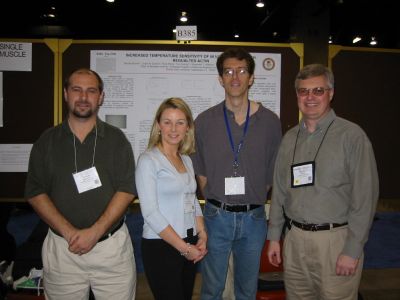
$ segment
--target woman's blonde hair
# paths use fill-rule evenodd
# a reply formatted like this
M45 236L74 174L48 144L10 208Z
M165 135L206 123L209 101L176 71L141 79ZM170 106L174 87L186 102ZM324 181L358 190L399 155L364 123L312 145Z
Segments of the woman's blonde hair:
M191 111L189 107L184 100L180 98L173 97L169 98L162 102L157 111L153 122L148 145L148 149L150 149L161 144L161 136L159 126L160 119L162 114L165 110L170 108L174 109L178 109L184 113L186 118L187 123L189 128L187 133L184 138L180 143L178 150L180 154L184 154L188 155L193 153L195 150L194 127L194 123Z

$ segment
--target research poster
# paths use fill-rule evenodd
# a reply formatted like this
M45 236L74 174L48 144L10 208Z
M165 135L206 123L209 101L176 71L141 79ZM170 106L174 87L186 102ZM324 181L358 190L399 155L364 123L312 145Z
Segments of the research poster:
M31 144L0 144L0 172L27 172L30 152L33 145Z
M91 68L100 74L104 81L105 87L105 100L99 114L101 119L122 129L131 143L136 159L146 148L153 119L156 111L161 102L170 97L179 97L185 100L191 108L195 118L202 111L224 100L224 90L219 84L216 63L219 52L179 51L133 51L91 50ZM281 55L276 53L252 53L256 63L255 76L255 81L250 90L250 99L260 102L279 116L280 112Z

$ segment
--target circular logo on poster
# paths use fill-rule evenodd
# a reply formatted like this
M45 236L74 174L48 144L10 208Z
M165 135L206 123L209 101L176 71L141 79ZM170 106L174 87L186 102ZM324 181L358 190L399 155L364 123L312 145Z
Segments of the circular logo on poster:
M274 69L275 65L275 61L271 58L266 58L265 60L264 58L263 65L264 69L265 69L269 71L273 69Z

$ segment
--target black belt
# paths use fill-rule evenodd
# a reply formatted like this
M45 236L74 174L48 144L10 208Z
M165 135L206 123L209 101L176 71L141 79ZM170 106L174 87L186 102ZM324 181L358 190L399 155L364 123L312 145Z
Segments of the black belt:
M124 223L124 219L122 219L118 225L111 231L105 235L101 237L98 241L99 242L101 242L109 238L110 237L117 231L121 228Z
M348 224L347 222L343 223L326 223L320 224L304 223L300 223L289 218L287 218L287 222L289 230L290 230L292 224L293 225L305 231L316 231L329 230L333 228L336 228L344 226Z
M214 199L207 199L207 201L215 206L227 211L232 212L247 212L254 209L261 207L262 205L249 204L247 205L232 205L220 202Z

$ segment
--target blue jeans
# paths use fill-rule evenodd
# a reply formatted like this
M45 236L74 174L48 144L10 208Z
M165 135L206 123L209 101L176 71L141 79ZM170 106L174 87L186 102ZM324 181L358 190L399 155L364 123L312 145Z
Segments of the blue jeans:
M228 212L207 202L204 211L204 217L208 235L208 241L207 243L208 253L201 263L202 281L201 300L216 300L222 299L222 294L224 289L228 265L229 256L232 251L234 264L234 287L236 300L252 300L256 298L260 259L261 252L266 239L267 225L264 206L252 210L248 212Z

